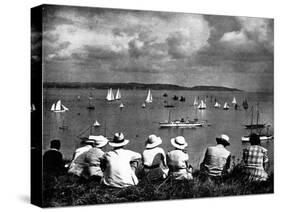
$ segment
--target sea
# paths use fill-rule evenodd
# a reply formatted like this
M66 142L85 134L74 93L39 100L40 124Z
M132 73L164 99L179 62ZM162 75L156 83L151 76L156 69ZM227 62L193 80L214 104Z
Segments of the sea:
M249 144L241 142L241 137L250 133L243 125L251 123L251 107L255 109L259 104L259 123L265 123L271 126L264 131L274 135L273 97L273 93L257 93L234 91L197 91L175 90L151 90L153 98L153 102L148 104L143 109L142 107L147 95L147 90L120 90L122 96L121 100L110 102L105 101L107 90L99 89L79 89L57 88L45 88L43 95L43 151L47 150L52 139L61 139L61 151L66 160L70 160L76 148L80 146L81 141L80 137L87 137L90 133L96 135L104 135L112 138L115 132L122 132L127 140L131 140L125 148L142 153L145 148L145 141L149 135L154 134L162 138L162 142L161 147L167 152L174 149L169 140L177 136L184 136L188 144L187 151L189 155L189 162L194 168L198 168L207 147L212 145L216 145L216 137L222 134L227 134L230 138L230 146L227 147L231 153L233 162L238 163L242 156L242 150ZM159 128L159 122L168 120L170 112L170 120L191 119L197 118L208 122L208 126L193 129L185 128ZM273 169L274 147L274 138L273 140L262 142L262 146L268 149L269 160L270 160L269 166L271 170ZM55 113L50 111L52 104L59 100L70 110L63 113ZM207 107L205 110L198 110L193 104L195 97L206 101ZM230 109L226 111L221 109L214 109L215 99L223 106L224 102L228 102ZM88 96L93 95L92 105L96 106L94 110L88 110L89 101ZM249 105L249 110L244 110L241 104L246 97ZM176 101L171 98L175 95L185 97L185 102ZM233 104L231 104L234 96L238 104L241 106L239 110L235 110ZM91 127L96 119L100 123L100 127ZM175 105L175 108L166 108L164 102ZM125 107L121 110L119 106L122 101ZM255 123L257 113L254 112L253 118ZM104 149L107 151L112 148L108 146ZM167 93L167 97L162 96Z

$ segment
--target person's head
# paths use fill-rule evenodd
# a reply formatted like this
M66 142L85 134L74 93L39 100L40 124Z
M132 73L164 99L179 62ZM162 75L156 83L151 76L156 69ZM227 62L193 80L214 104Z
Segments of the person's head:
M114 136L113 140L109 142L109 145L113 147L114 149L118 148L122 148L129 143L129 140L125 139L123 133L121 132L117 133L115 133Z
M176 137L171 139L171 143L176 149L183 150L188 146L188 144L183 136L178 136Z
M149 136L148 137L145 143L147 149L151 149L156 147L160 145L162 143L162 139L161 138L156 136L156 135L153 134Z
M61 146L60 140L56 139L54 141L53 139L50 143L50 147L55 149L59 150Z
M229 137L227 135L223 134L222 135L216 138L217 144L220 144L224 146L225 147L230 145L229 141Z
M261 141L260 143L260 139L259 135L258 135L254 133L250 135L250 139L249 140L251 145L260 145Z
M105 137L101 135L97 136L93 135L90 135L86 141L86 144L91 145L94 147L99 148L101 148L107 145L108 141L109 140Z

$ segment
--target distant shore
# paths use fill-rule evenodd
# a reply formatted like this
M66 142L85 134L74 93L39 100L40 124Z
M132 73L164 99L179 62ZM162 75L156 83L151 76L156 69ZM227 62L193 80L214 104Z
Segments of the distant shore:
M44 88L88 88L103 89L107 89L111 88L116 89L118 88L127 90L131 89L146 90L144 89L163 90L181 90L202 91L238 91L240 92L243 91L236 88L231 88L220 86L204 86L204 85L189 87L180 86L171 84L153 84L137 83L131 82L133 83L100 83L88 82L90 83L83 82L85 83L77 82L44 82L43 85Z

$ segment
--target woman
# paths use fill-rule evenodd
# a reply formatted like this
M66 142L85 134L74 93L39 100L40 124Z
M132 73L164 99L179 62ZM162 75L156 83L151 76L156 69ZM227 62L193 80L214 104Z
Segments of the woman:
M164 179L167 177L168 171L165 153L163 149L158 146L162 143L162 138L155 136L157 135L151 135L147 138L146 143L146 149L143 151L142 158L143 156L144 173L148 180L151 181L155 180Z
M243 162L244 164L243 171L245 178L251 181L263 181L267 180L268 176L268 175L265 170L267 166L268 162L267 150L263 147L261 145L259 136L256 134L251 134L250 137L250 141L251 145L245 149L243 151Z
M189 180L193 179L192 174L192 168L188 163L189 158L188 154L184 152L184 150L188 145L184 137L183 136L179 136L171 139L171 143L175 148L174 150L170 151L167 155L167 162L169 169L169 176L176 180Z

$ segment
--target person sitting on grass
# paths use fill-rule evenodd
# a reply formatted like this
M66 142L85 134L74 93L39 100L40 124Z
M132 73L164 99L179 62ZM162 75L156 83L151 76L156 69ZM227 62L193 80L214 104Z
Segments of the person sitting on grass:
M225 148L230 145L229 141L229 137L226 135L222 134L221 136L216 138L217 144L216 146L212 146L207 148L204 159L200 166L201 171L209 176L216 178L216 177L220 177L228 172L228 171L230 167L231 157L231 153Z
M151 181L155 180L164 179L166 178L168 174L168 170L166 162L166 155L164 150L160 147L159 146L162 142L162 138L155 136L157 135L150 135L146 141L146 149L143 151L142 158L143 156L144 173L148 180Z
M243 150L243 161L244 165L243 168L243 174L245 178L251 181L263 181L267 180L268 176L268 175L265 170L267 169L268 161L267 149L261 146L260 138L259 135L255 134L251 134L250 136L250 140L249 140L251 145Z
M50 149L44 153L43 158L43 169L45 174L56 175L57 175L63 171L64 170L64 166L63 157L62 153L59 151L61 146L60 140L52 140L50 143Z
M109 145L113 147L113 150L108 152L104 154L105 166L105 170L103 174L102 183L109 186L120 188L136 185L138 184L138 180L136 176L135 171L136 167L131 167L131 164L136 161L141 159L141 155L139 153L129 150L123 149L129 142L129 140L125 139L123 133L115 133L113 140L109 141Z
M73 156L73 158L70 164L68 169L68 173L76 176L81 177L88 178L88 174L86 171L87 165L85 162L85 158L86 154L93 146L95 136L94 135L90 135L88 138L88 139L82 141L81 143L81 147L77 148L74 153Z
M108 139L101 135L97 136L92 136L91 138L93 141L93 147L89 150L86 153L84 161L87 166L87 173L91 180L97 181L101 181L102 176L103 178L103 173L101 167L102 161L105 153L102 150L102 148L106 146L108 142Z
M183 136L177 136L176 138L172 138L171 140L171 144L175 147L175 149L167 153L167 162L169 169L169 175L172 179L179 180L189 180L193 179L192 172L192 168L188 163L189 157L187 153L183 151L188 145L188 144Z

